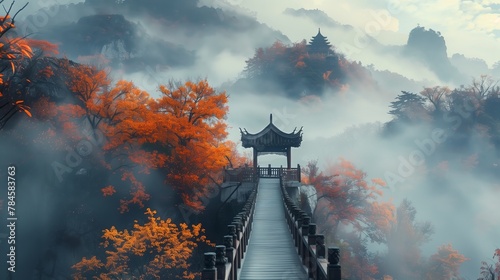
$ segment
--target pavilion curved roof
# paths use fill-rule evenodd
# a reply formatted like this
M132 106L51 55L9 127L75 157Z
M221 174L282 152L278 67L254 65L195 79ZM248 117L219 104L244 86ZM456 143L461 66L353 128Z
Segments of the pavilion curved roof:
M240 127L242 146L246 148L254 148L258 151L265 152L281 152L284 148L291 147L300 147L302 140L302 127L300 130L294 129L294 131L290 133L286 133L282 131L278 128L272 123L272 113L270 119L270 123L263 129L259 132L254 134L250 133L245 129L244 132Z

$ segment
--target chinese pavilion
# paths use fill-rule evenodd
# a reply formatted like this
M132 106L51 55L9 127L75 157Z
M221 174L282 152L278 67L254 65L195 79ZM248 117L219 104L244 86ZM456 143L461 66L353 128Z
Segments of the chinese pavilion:
M286 133L282 131L273 124L272 113L270 116L270 123L261 131L255 134L251 134L244 129L244 132L240 127L242 146L246 148L253 148L253 160L254 170L257 170L257 159L258 155L271 154L285 155L287 158L287 169L291 169L291 147L300 147L302 140L302 128L297 132L295 128L292 133Z
M331 45L328 41L327 37L323 36L320 31L320 29L318 29L318 31L317 35L312 38L310 42L307 46L307 50L309 54L322 54L326 56L331 54Z

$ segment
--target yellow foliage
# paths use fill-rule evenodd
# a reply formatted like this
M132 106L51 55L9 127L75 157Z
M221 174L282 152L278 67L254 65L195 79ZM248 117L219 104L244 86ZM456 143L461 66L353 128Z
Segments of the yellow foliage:
M94 256L90 259L84 258L72 267L76 272L72 275L74 279L120 279L128 277L135 279L170 279L174 277L180 279L194 279L195 274L189 271L190 265L188 261L196 247L201 243L212 245L206 238L201 224L189 226L183 223L176 225L169 219L164 220L156 216L156 211L148 208L145 213L149 221L142 225L135 221L132 230L117 230L114 226L109 229L104 229L102 238L105 240L100 244L105 248L107 257L103 263ZM135 256L140 257L143 261L140 267L131 267L130 258Z

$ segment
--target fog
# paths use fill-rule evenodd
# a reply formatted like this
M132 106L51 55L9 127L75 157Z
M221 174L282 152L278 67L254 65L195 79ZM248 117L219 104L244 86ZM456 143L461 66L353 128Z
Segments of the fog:
M211 33L193 35L181 26L174 30L164 28L152 19L129 16L129 20L141 24L147 34L179 45L195 53L195 63L189 66L173 67L158 64L146 66L145 71L131 73L117 67L111 68L110 74L115 80L122 79L130 80L154 96L158 96L157 86L172 79L177 80L206 78L210 84L229 95L228 139L239 143L241 127L254 134L269 124L269 114L273 114L273 123L286 133L303 127L303 142L300 148L292 150L292 165L304 165L311 160L317 160L324 169L341 157L353 162L355 166L367 172L367 178L381 178L389 182L383 200L392 200L396 206L405 198L410 199L417 210L417 220L432 222L436 230L431 240L423 246L424 254L428 256L434 253L440 245L450 243L470 260L462 265L461 272L464 279L477 279L481 261L490 259L494 249L499 247L500 214L500 186L497 178L468 173L466 169L454 168L438 169L439 162L425 160L405 177L400 174L401 159L408 159L415 150L422 150L417 143L433 137L428 127L412 126L396 137L387 139L381 136L384 124L391 120L389 105L402 90L411 90L390 79L377 81L381 87L376 90L357 91L350 89L340 93L326 92L320 96L305 96L297 100L285 97L286 93L271 91L266 92L240 91L231 86L237 79L244 76L245 61L253 56L256 48L270 46L275 40L268 29L265 37L259 36L263 29L255 28L242 32L213 28ZM344 53L349 60L360 61L365 65L373 65L374 69L391 71L414 81L418 87L442 85L457 86L440 80L431 69L411 59L404 60L389 50L405 45L409 32L418 24L441 31L446 40L449 58L454 52L482 59L491 67L500 58L498 37L492 37L485 23L476 22L479 29L469 28L459 37L463 30L435 14L427 15L422 10L407 18L416 3L397 6L400 12L388 11L394 1L342 1L333 5L330 1L285 1L241 0L219 1L202 0L199 5L208 5L236 13L242 13L283 34L292 43L308 40L316 34L319 26L336 51ZM283 13L286 8L320 9L341 24L353 26L354 32L338 27L322 27L310 19L291 16ZM431 154L438 153L443 161L453 161L455 157L462 158L482 150L482 142L473 143L461 156L442 149L443 143L436 143ZM54 4L78 3L83 1L52 0L53 2L30 4L23 16ZM268 156L259 158L259 165L285 165L284 157ZM500 168L500 161L493 156L484 160L494 168ZM368 24L379 23L380 32L366 32ZM440 173L442 185L428 178L429 174ZM389 174L399 175L403 180L392 181ZM390 15L383 21L377 15ZM461 10L456 11L450 12L450 17ZM249 152L239 146L241 152ZM466 85L472 81L462 81ZM455 131L447 131L451 136Z

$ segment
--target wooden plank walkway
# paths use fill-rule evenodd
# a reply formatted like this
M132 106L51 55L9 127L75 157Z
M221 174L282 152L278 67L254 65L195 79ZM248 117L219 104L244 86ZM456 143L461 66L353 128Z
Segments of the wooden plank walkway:
M252 231L250 237L247 251L243 260L239 278L241 280L303 280L307 279L305 270L301 262L296 249L286 221L279 183L279 179L275 178L260 178Z

